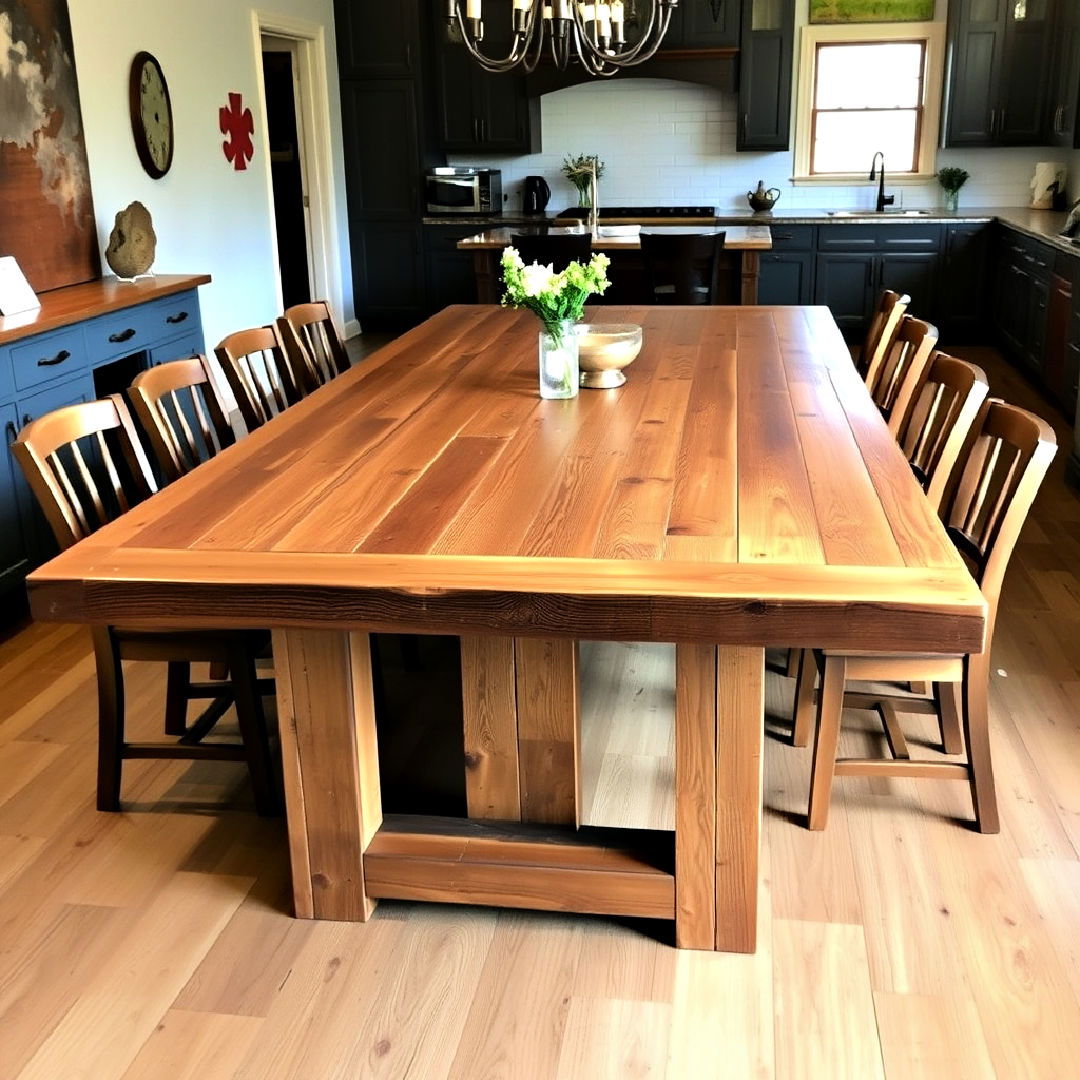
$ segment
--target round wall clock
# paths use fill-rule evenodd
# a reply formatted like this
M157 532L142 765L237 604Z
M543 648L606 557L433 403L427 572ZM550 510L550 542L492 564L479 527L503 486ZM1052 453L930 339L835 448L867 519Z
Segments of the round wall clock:
M164 176L172 164L174 142L172 109L167 83L158 61L150 53L143 51L137 54L132 63L129 85L129 106L134 139L139 158L146 172L155 179Z

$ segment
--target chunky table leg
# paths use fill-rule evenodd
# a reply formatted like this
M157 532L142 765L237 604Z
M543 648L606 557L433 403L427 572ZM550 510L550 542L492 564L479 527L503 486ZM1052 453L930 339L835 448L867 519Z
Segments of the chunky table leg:
M718 651L717 670L716 867L716 949L724 951L753 953L756 947L758 879L762 808L762 764L764 729L764 648L749 646L721 646Z
M464 636L461 640L461 654L467 809L469 818L521 821L521 804L519 782L518 726L516 694L515 641L510 637Z
M376 903L366 895L361 857L382 822L381 797L368 634L284 629L273 633L275 671L296 917L366 922Z
M521 820L535 823L569 825L580 825L580 777L579 773L580 727L578 675L578 644L575 640L518 638L515 644Z
M676 646L676 719L675 724L676 844L675 894L676 898L676 943L678 947L708 950L716 948L716 764L717 650L715 646L690 644Z

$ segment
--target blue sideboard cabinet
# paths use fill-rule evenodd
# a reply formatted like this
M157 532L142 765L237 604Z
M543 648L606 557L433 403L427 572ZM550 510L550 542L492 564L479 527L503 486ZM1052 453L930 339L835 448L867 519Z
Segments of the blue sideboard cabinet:
M4 450L0 463L0 609L6 609L19 597L27 573L55 553L55 544L8 447L29 420L62 406L89 400L126 389L137 372L147 367L205 351L197 287L211 281L207 275L168 275L127 283L108 278L40 294L41 308L34 312L0 318L0 422L4 435Z

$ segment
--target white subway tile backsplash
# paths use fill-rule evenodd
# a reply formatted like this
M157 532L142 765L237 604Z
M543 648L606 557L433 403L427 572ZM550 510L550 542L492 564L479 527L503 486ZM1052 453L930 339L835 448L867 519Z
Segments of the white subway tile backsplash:
M542 98L543 153L511 157L454 155L450 164L500 167L509 209L519 209L522 178L528 175L544 175L553 189L552 211L577 203L576 192L560 172L565 154L597 153L606 165L600 200L607 204L708 204L727 211L746 208L746 193L760 180L781 190L780 206L802 208L829 207L855 209L873 207L876 192L872 184L835 187L791 185L792 153L735 153L737 103L735 96L706 87L664 80L620 79L592 82L550 94ZM960 196L961 207L1025 205L1030 199L1029 183L1037 160L1064 160L1070 165L1070 187L1080 198L1080 154L1035 148L939 150L938 165L960 165L972 173ZM940 206L940 187L932 181L920 186L891 187L909 208ZM867 169L873 148L867 148Z

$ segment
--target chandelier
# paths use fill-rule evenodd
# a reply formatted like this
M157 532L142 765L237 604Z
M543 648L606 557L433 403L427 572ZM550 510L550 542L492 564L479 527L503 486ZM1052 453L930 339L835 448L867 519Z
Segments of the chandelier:
M451 35L460 38L478 63L489 72L502 73L519 67L528 73L536 69L547 44L553 62L559 70L565 70L572 61L577 61L593 76L611 76L623 68L643 63L654 56L667 33L673 11L678 5L678 0L617 0L606 3L586 3L579 0L504 0L511 20L512 40L509 53L503 57L491 57L483 52L484 26L481 0L447 0L447 12ZM626 40L627 6L634 18L635 3L648 4L648 17L640 19L641 33L636 43L628 45Z

